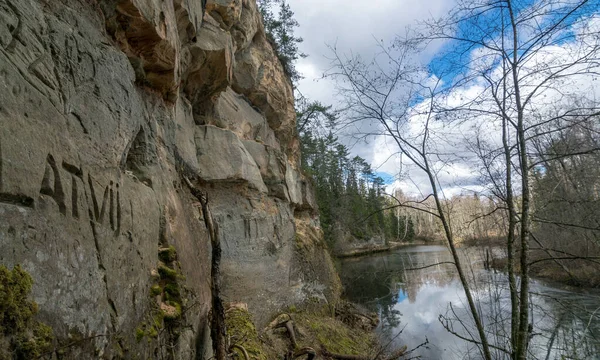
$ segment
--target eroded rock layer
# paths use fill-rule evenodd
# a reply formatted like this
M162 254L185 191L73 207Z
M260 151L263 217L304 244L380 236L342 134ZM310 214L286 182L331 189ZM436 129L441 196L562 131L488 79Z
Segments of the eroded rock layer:
M312 298L333 299L339 290L338 280L321 243L312 188L299 171L292 87L266 38L254 0L209 0L203 10L201 0L0 0L0 263L10 267L20 263L34 278L33 298L40 305L40 318L53 327L59 345L69 344L61 350L62 358L151 358L156 352L156 341L138 341L158 300L152 294L160 265L159 250L173 244L177 252L176 268L184 299L181 326L173 344L178 359L204 358L209 355L206 326L210 303L210 243L196 203L181 179L185 175L206 191L221 234L225 300L245 302L260 326L280 309Z

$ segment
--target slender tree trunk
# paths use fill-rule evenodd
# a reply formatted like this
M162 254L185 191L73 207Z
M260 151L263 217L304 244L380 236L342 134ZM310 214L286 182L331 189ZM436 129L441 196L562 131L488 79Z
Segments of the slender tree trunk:
M521 212L521 229L520 233L521 241L521 254L520 258L521 272L521 278L519 316L519 322L515 352L515 357L520 360L526 360L529 337L529 266L528 262L529 250L530 214L530 197L528 161L524 121L524 111L520 95L520 90L518 74L518 35L517 26L511 0L507 0L507 5L511 21L513 36L512 61L511 66L517 112L517 134L519 154L519 164L521 172L522 197Z
M530 196L528 166L528 162L526 150L525 135L523 124L522 113L519 117L518 132L520 155L520 159L522 175L522 194L521 217L521 229L520 233L521 239L521 255L520 259L521 271L520 305L519 312L519 327L517 341L517 360L526 359L529 336L529 298L528 294L529 290L529 248L530 226Z
M515 346L517 342L517 333L519 326L519 297L514 269L514 260L515 254L514 245L517 220L512 183L512 168L511 153L509 141L509 122L507 118L506 109L507 88L506 85L506 62L503 58L503 74L502 117L502 140L505 158L506 170L505 174L506 184L506 199L508 211L507 255L507 268L511 306L511 333L512 357L515 358ZM504 43L504 35L502 37L502 51L505 52ZM505 30L504 20L503 16L502 31L503 35Z
M425 165L428 178L432 187L432 190L436 205L452 255L459 278L463 286L471 314L472 314L481 342L481 349L484 359L488 360L492 360L490 349L483 325L471 293L469 284L462 267L460 258L455 245L454 238L442 206L434 177L426 159L425 160Z
M515 351L514 347L517 341L517 332L519 325L519 300L516 279L514 271L514 258L515 254L514 247L516 223L517 221L512 185L512 172L510 148L508 142L508 125L506 119L503 119L503 143L505 155L506 167L506 188L507 196L506 200L508 209L508 222L507 245L507 268L511 305L511 343Z

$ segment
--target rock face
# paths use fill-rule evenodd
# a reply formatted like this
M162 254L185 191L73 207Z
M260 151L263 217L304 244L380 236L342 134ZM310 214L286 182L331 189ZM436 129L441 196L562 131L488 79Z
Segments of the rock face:
M177 252L177 267L185 299L178 334L173 340L177 359L199 359L211 357L207 328L210 305L210 243L195 200L181 180L184 174L208 194L211 208L219 226L223 251L222 271L225 300L247 303L259 326L279 310L312 297L330 301L339 295L339 283L328 255L321 243L312 189L298 170L298 143L291 85L266 39L255 0L208 0L204 10L199 0L0 0L0 263L10 267L20 263L34 278L33 296L40 308L40 317L54 329L58 345L74 344L62 350L62 358L155 358L159 340L136 341L136 331L146 325L158 303L151 293L159 265L158 249L172 244Z

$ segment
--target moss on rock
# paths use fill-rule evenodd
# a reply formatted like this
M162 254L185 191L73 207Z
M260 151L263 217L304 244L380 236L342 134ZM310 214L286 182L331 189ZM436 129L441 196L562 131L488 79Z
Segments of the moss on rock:
M262 332L258 332L253 324L252 317L245 306L235 306L226 311L227 332L231 339L231 344L241 345L246 349L251 359L261 360L278 358L287 353L291 344L286 328L279 326L289 320L293 321L298 349L307 347L311 347L318 352L324 348L331 352L350 355L371 355L378 345L375 335L370 331L358 328L352 328L340 320L330 316L325 308L321 311L301 310L296 309L292 313L278 315Z
M159 257L160 260L165 263L169 263L175 261L177 257L176 248L172 245L168 246L170 247L164 248L160 248L158 253Z
M179 273L175 270L170 268L164 264L160 264L158 268L158 272L161 278L161 279L172 280L177 280L178 274Z
M373 333L358 329L351 328L339 320L334 318L316 314L304 313L300 312L293 317L300 332L305 334L299 338L298 343L299 347L304 347L309 346L317 349L324 348L331 352L352 355L369 355L377 343L376 337Z
M135 330L135 338L139 343L144 337L150 342L158 337L159 331L166 330L167 335L174 341L179 337L179 328L181 324L183 311L182 304L186 305L187 299L182 299L182 294L183 290L178 281L185 279L181 273L179 264L176 260L176 248L171 245L165 248L158 248L158 254L159 260L157 269L153 270L151 274L153 279L156 283L152 285L149 291L150 296L156 297L156 302L151 307L145 322L142 322Z
M169 301L165 303L161 303L160 308L161 311L163 316L164 321L172 321L176 320L180 318L182 313L181 306L178 302Z
M177 283L170 283L166 285L164 289L165 295L167 298L167 300L176 299L180 299L180 291L179 287Z
M150 288L150 295L153 296L161 295L162 293L162 288L157 283Z
M36 358L51 350L53 337L52 328L34 319L34 317L38 311L38 305L33 301L28 299L34 281L29 274L17 264L11 271L1 264L0 267L0 360L9 359L31 359Z
M260 340L251 315L247 309L235 307L237 308L230 308L226 313L226 319L227 333L231 339L231 343L243 346L246 350L251 358L251 359L262 360L268 360L267 353L264 347L264 345Z

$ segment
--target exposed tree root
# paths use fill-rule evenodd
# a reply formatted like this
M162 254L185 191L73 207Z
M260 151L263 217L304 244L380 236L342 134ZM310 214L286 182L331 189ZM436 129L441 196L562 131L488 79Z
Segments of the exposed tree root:
M309 347L306 347L294 352L293 357L293 359L295 359L304 355L307 355L307 360L311 360L315 359L317 354L315 350L314 349Z
M291 341L292 347L294 350L297 346L297 343L292 320L288 320L290 321L285 322L285 327L287 330Z
M311 360L316 359L317 353L312 347L306 347L295 351L293 351L297 346L297 342L293 322L289 314L282 314L287 316L289 319L277 322L272 322L268 327L272 329L282 328L286 328L289 337L291 342L289 351L285 358L291 360L302 356L307 355L307 360ZM358 355L350 355L333 353L324 348L321 349L320 354L324 357L339 360L394 360L406 354L407 350L407 346L403 346L388 356L383 358L378 355L374 356Z
M234 344L229 347L229 351L230 355L234 351L232 350L237 349L241 351L243 355L245 360L250 360L249 354L243 346L235 344Z

